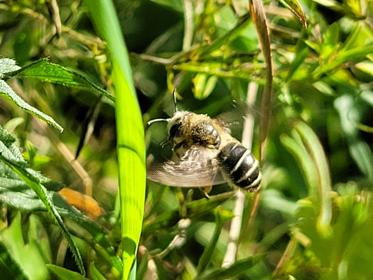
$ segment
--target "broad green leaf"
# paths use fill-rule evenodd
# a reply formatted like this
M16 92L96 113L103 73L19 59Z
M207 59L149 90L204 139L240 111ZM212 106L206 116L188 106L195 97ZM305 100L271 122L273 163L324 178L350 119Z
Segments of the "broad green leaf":
M297 227L310 239L306 249L311 251L317 258L323 269L323 279L340 279L344 277L347 279L360 279L362 275L366 276L371 275L372 271L371 267L365 268L372 256L372 243L370 239L371 230L370 230L372 218L371 213L371 201L366 197L370 195L362 192L357 192L357 186L353 183L349 183L338 187L339 195L335 197L333 205L333 220L331 224L331 234L326 236L322 234L318 231L317 220L317 212L316 205L309 200L306 199L299 201L298 218ZM345 270L340 270L341 265L345 266ZM350 273L347 278L346 273Z
M49 276L48 272L45 266L45 261L39 249L34 241L28 241L27 244L25 240L24 240L22 232L23 224L21 220L21 215L19 212L12 221L10 227L3 230L0 234L0 239L3 245L7 247L7 250L11 253L12 257L18 264L21 269L28 279L32 279L47 280Z
M108 259L109 263L119 271L121 270L121 265L118 266L115 257L114 250L107 238L105 230L96 223L74 208L73 208L66 203L56 191L63 186L62 185L44 178L43 184L48 187L48 196L52 199L53 203L58 211L64 218L72 221L87 231L90 235L82 236L88 241L92 241L91 238L104 249L105 247L105 252L99 251L107 255L103 256ZM25 211L46 211L46 207L34 191L9 168L0 162L0 201L13 208Z
M23 100L20 96L16 94L13 90L4 80L0 80L0 95L4 95L7 97L22 109L30 113L35 116L36 116L45 121L49 124L56 128L62 133L63 129L53 118L46 114L40 111Z
M0 274L3 280L4 279L9 279L26 280L28 279L19 265L14 259L11 253L7 248L1 241L0 243Z
M105 90L94 82L84 74L79 72L76 70L56 64L50 62L46 59L40 59L15 71L11 73L7 73L7 76L11 77L30 78L37 79L46 82L60 84L64 86L69 87L84 89L95 93L99 96L103 96L107 98L111 101L114 101L115 99L112 95Z
M57 223L61 229L64 236L67 240L75 258L78 266L82 274L85 274L83 263L79 252L68 230L63 222L61 217L53 203L43 183L45 178L39 173L27 167L27 164L22 157L14 142L14 138L3 129L0 126L0 162L8 167L37 194L39 198L43 203L49 214Z
M17 70L21 68L17 65L16 66L16 61L12 59L6 58L0 58L0 78L1 80L4 76L3 74L10 72L16 71Z
M76 272L66 269L66 268L51 264L47 264L47 268L59 279L64 280L88 280L80 274Z

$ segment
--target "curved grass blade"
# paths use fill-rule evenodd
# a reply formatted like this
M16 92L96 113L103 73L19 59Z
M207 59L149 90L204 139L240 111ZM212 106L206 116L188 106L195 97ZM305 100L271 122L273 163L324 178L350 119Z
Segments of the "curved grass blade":
M289 138L283 137L282 140L285 145L296 157L296 158L300 163L302 167L302 171L306 174L306 178L310 188L310 193L313 197L313 201L319 207L319 214L317 224L320 231L326 234L329 232L332 215L331 190L331 179L327 160L321 144L316 135L309 126L302 122L297 122L292 131L293 138Z
M218 207L214 212L215 216L216 225L215 226L214 232L210 241L199 260L199 262L197 268L197 273L199 274L203 272L206 268L210 261L218 240L224 224L224 222L232 217L231 213Z
M142 223L144 211L146 175L144 131L142 117L132 79L132 73L126 48L116 13L112 2L103 0L98 1L86 0L85 2L90 12L94 23L106 41L111 57L113 68L112 77L116 93L116 100L115 104L116 110L117 142L119 177L119 186L121 210L121 233L123 253L123 272L122 279L126 280L130 277L131 280L135 274L135 259L142 227Z

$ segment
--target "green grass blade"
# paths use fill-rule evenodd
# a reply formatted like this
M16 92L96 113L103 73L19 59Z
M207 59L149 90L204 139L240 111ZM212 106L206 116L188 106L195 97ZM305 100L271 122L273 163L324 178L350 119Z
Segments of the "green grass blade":
M95 25L105 40L109 50L113 67L112 77L116 93L116 114L117 136L117 146L119 170L119 186L121 202L121 215L123 256L123 279L127 280L130 274L135 258L141 232L143 215L146 179L145 153L144 132L142 118L135 91L132 79L132 73L129 62L128 54L114 7L111 1L106 1L102 0L98 1L86 0L87 7L88 7Z
M328 233L332 217L331 190L331 179L327 160L322 146L316 135L309 126L302 122L298 122L295 126L292 132L294 138L290 139L285 137L281 139L283 143L301 164L302 170L305 174L308 183L310 187L310 193L313 197L314 202L319 208L318 224L319 230L323 233Z
M197 273L199 274L203 272L205 270L211 259L219 237L224 224L224 220L223 213L220 213L224 210L217 208L215 212L215 219L216 223L213 235L208 245L209 246L206 246L204 251L201 257L200 258L197 268Z

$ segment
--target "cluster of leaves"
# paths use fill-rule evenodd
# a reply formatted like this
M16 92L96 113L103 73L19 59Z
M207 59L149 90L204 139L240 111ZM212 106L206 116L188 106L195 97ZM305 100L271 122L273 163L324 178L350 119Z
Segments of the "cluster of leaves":
M373 205L372 201L373 165L371 127L373 60L372 4L367 1L302 1L302 8L297 1L264 4L267 26L261 25L259 0L249 11L246 1L119 1L115 2L130 55L134 79L145 123L152 118L170 116L174 109L169 92L176 86L182 100L176 105L180 108L214 116L231 110L233 102L242 103L256 95L250 88L257 84L258 100L262 100L270 82L273 86L269 117L258 101L252 110L258 124L254 134L254 153L263 150L263 180L258 212L253 223L252 218L255 201L252 194L246 194L236 260L229 268L222 266L226 253L235 200L233 192L225 185L214 187L208 200L197 190L181 190L148 182L145 204L144 220L128 218L137 231L143 225L136 266L132 270L132 279L269 279L370 279L373 274L372 265ZM119 212L126 200L125 194L117 194L115 159L114 97L110 93L121 87L116 76L110 77L110 67L117 67L115 41L104 43L92 29L85 5L73 0L38 2L24 0L0 3L0 53L17 61L21 68L11 59L0 59L0 87L1 99L0 124L18 136L18 140L4 129L0 128L0 192L1 214L0 248L1 272L10 279L48 279L51 271L61 279L85 279L74 271L88 267L89 279L118 279L122 271L130 271L125 259L126 247L123 232L126 216ZM87 187L87 179L93 182L93 193L106 213L95 222L63 200L59 191L64 186ZM166 138L164 125L155 124L148 129L145 139L148 151L156 156L161 142ZM84 172L69 161L65 152L77 145L86 143L79 158L88 172ZM265 150L260 149L259 131L263 118L271 124ZM138 135L138 131L126 131L136 104L127 102L128 119L116 121L124 126L124 133ZM42 125L36 118L46 122L64 133L56 137L56 130ZM268 27L271 45L265 44ZM273 70L268 67L270 52ZM67 251L66 240L69 244L72 255ZM240 139L241 130L234 135ZM53 181L34 170L41 171Z

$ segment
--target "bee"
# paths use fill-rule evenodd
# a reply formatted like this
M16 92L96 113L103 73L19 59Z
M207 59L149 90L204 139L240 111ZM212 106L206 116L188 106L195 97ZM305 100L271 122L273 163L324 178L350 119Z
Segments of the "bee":
M217 119L213 119L206 115L193 113L188 111L176 111L174 115L169 119L157 119L149 122L149 124L159 121L167 121L167 127L169 140L172 146L173 153L171 158L162 162L156 162L150 163L148 170L148 178L153 181L172 186L185 187L197 187L210 186L226 182L232 186L237 187L253 192L258 191L260 187L261 178L261 174L258 160L252 155L251 151L242 145L238 140L231 136L230 129L221 121Z

